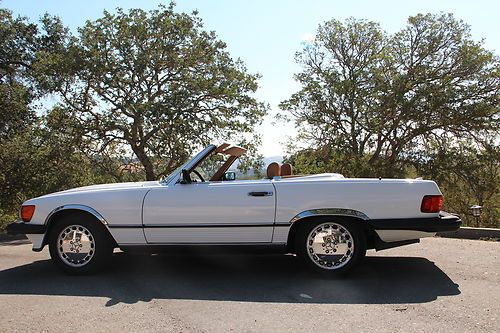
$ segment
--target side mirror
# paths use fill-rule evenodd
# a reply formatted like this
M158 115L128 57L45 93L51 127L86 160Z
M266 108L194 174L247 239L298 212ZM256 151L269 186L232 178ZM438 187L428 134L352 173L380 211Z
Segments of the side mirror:
M191 184L192 182L191 178L189 174L188 170L184 169L182 169L181 174L182 174L182 178L180 182L182 184Z
M232 171L227 171L229 172L226 172L223 178L224 181L232 181L236 180L236 172Z

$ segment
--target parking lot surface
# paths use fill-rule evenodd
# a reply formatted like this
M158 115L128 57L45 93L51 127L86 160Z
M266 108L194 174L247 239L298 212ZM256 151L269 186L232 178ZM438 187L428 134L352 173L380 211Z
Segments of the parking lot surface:
M328 278L312 274L299 268L295 257L276 255L207 255L199 253L145 256L116 253L107 270L100 274L89 276L67 276L58 271L49 258L48 249L36 254L26 241L0 242L0 332L31 331L112 332L116 331L271 332L301 331L306 332L387 332L391 331L454 332L500 332L500 242L431 238L409 246L378 252L370 251L362 266L348 278Z

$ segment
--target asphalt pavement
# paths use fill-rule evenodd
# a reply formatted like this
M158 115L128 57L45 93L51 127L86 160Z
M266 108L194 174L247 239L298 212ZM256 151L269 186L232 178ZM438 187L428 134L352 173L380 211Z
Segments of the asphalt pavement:
M46 331L73 332L157 331L168 332L391 332L399 331L444 332L500 332L500 242L437 238L423 239L421 243L379 252L369 251L367 257L360 268L348 277L330 278L315 275L300 268L295 257L276 255L208 255L193 252L183 255L129 255L118 251L105 272L90 276L68 276L61 273L50 260L47 249L39 253L32 252L30 244L23 240L0 242L0 332L42 332Z

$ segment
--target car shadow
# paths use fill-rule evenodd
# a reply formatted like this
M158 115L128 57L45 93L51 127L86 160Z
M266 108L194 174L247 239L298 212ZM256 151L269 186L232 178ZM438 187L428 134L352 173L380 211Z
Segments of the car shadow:
M424 258L408 257L367 257L358 269L347 277L322 277L298 267L298 259L292 256L274 255L206 255L195 253L187 255L132 255L124 253L116 253L107 270L97 275L83 276L69 276L62 273L47 259L0 271L0 294L90 296L109 297L106 307L121 303L133 304L139 301L147 302L153 299L178 299L257 302L357 304L423 303L433 301L439 296L460 295L459 287L440 269L432 262Z
M13 246L17 246L31 244L31 242L27 239L16 239L12 238L14 239L3 239L5 240L0 239L0 247L7 246L11 247Z

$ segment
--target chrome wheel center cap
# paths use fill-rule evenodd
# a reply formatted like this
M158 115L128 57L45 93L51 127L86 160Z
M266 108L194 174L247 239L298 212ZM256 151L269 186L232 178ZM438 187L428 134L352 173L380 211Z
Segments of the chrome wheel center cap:
M332 222L328 222L319 225L309 233L307 244L307 248L308 254L315 264L326 269L336 269L341 267L348 263L352 257L354 249L354 241L349 231L343 225Z
M63 229L60 233L58 239L58 252L61 259L70 266L79 267L86 265L92 258L95 252L95 241L93 236L88 229L80 225L72 225Z

